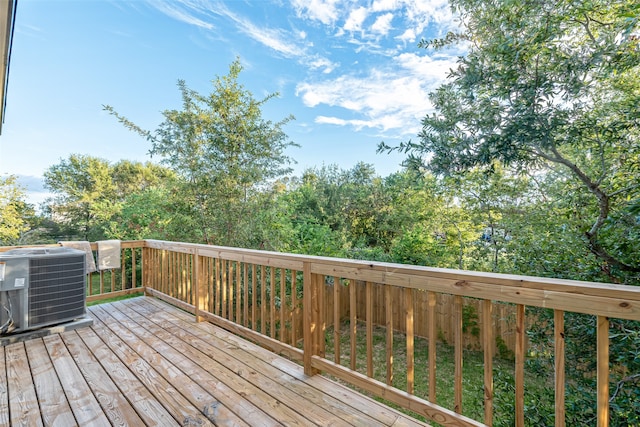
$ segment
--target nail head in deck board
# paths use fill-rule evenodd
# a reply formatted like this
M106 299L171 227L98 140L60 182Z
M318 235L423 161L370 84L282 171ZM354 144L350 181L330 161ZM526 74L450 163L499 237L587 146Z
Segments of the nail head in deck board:
M72 411L68 403L61 384L42 339L33 339L25 342L25 346L32 377L42 416L45 425L56 425L73 426L77 424Z

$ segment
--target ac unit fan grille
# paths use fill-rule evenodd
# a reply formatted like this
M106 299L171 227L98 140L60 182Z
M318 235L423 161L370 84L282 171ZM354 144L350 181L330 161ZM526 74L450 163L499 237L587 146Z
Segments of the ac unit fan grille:
M85 314L85 281L84 270L85 266L83 256L68 256L63 258L35 258L30 260L30 279L28 297L28 314L30 327L56 323L80 317Z

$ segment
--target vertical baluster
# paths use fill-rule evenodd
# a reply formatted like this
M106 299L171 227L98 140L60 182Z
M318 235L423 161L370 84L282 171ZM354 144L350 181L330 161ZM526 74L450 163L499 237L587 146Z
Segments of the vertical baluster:
M372 282L366 282L366 348L367 370L367 374L369 377L373 377L373 297Z
M291 312L290 316L291 322L291 345L295 347L297 346L297 330L296 326L298 321L297 309L298 311L297 288L297 270L291 270Z
M429 401L436 404L436 323L436 293L429 291L427 295L428 301L428 327L429 333L428 341L429 339L428 348L429 392Z
M350 309L350 351L351 355L350 360L350 366L351 370L356 370L357 345L356 337L357 329L357 309L356 300L357 290L355 281L351 278L348 285L349 287Z
M454 360L455 365L454 372L454 411L457 413L462 413L462 386L463 382L462 378L463 358L463 350L462 329L463 325L462 312L463 302L461 296L457 295L454 298L454 353L455 351Z
M493 382L493 356L494 346L493 319L492 315L493 305L491 300L483 300L483 331L484 363L484 423L488 426L492 426L493 416L493 397L494 393Z
M243 265L243 288L244 292L243 305L243 326L248 328L249 322L249 277L249 266L246 262Z
M341 279L337 277L333 277L333 305L334 341L334 361L336 364L340 364L341 342L340 311L340 299L341 283Z
M525 352L525 305L518 304L516 310L516 337L515 372L515 417L516 427L524 427L524 374Z
M270 337L275 339L276 333L276 321L275 298L276 293L275 278L275 268L270 266L270 279L269 298L270 316L269 327L270 333Z
M287 305L286 300L286 269L281 267L280 272L280 320L280 331L279 338L281 342L285 341L286 323L285 320L285 310Z
M251 268L252 274L251 273L252 291L252 296L251 319L251 328L255 331L257 331L257 321L256 323L257 315L257 276L256 265L252 264Z
M413 288L404 288L405 298L406 328L406 350L407 380L407 393L414 394L414 377L415 373L414 368L414 325Z
M609 424L609 318L602 316L597 316L597 427L607 427Z
M555 371L555 427L565 427L565 347L564 324L564 311L560 310L554 310L554 349Z
M388 285L384 285L385 293L385 300L384 300L386 311L385 315L386 325L386 353L387 363L386 384L389 385L393 385L393 370L394 366L393 349L393 338L394 334L393 325L393 311L392 288Z
M261 295L261 303L260 301L261 309L261 328L260 332L264 335L266 335L266 317L267 317L266 313L268 302L266 296L266 269L265 265L260 267L261 273L260 279Z

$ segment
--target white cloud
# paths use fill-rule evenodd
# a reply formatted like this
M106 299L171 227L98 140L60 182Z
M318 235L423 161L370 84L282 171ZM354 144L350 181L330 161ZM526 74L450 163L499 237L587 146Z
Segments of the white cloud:
M326 25L331 25L338 19L337 0L292 0L292 5L300 17L309 18L312 20L316 20Z
M352 10L349 15L343 27L344 30L349 31L362 31L362 25L368 14L367 8L363 7L359 7L359 8Z
M386 11L395 10L401 7L399 0L375 0L371 7L374 12L381 12Z
M404 33L399 36L395 37L398 39L406 43L408 42L413 43L416 39L416 33L414 29L407 29Z
M215 28L212 24L201 19L183 8L179 8L180 3L153 2L151 5L163 13L172 18L182 22L209 30Z
M339 65L324 57L318 57L310 60L308 65L313 69L323 69L322 72L326 74L330 73Z
M181 0L176 2L151 1L149 4L163 13L177 20L209 30L215 29L213 25L202 19L204 17L221 16L228 19L235 24L237 29L247 36L286 57L297 58L305 56L305 47L296 42L299 37L295 37L290 33L284 30L255 25L248 19L233 12L221 2ZM298 35L307 34L298 32Z
M248 20L240 19L237 22L241 31L255 40L287 57L299 57L304 55L304 48L291 41L291 38L287 36L279 30L275 29L257 27Z
M377 17L375 23L371 26L371 30L376 33L383 35L385 35L392 29L391 23L394 16L390 12L385 14Z
M394 57L394 65L385 68L373 69L366 76L345 75L329 80L302 83L297 86L296 93L307 107L313 108L324 107L338 107L332 115L323 114L316 117L315 122L319 124L329 124L339 126L350 126L357 130L368 128L387 133L391 132L400 136L415 134L419 131L421 119L432 110L432 105L428 98L428 94L444 81L447 71L455 65L457 57L445 56L434 58L406 53Z

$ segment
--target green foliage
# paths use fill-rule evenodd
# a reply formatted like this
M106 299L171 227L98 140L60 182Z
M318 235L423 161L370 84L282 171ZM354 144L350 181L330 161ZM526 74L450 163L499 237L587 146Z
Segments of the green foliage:
M228 75L213 80L213 91L207 95L200 94L188 88L183 80L177 81L183 103L181 110L163 110L164 120L155 131L144 130L119 114L111 107L105 105L104 109L116 116L124 126L138 133L152 143L151 154L160 156L163 163L169 167L181 178L183 199L197 221L201 241L232 246L247 246L245 218L249 217L253 206L248 201L267 181L284 175L290 171L287 165L292 161L284 154L287 148L294 145L281 128L294 118L290 116L276 123L263 119L261 109L263 105L278 94L272 94L259 101L237 81L242 68L238 58L230 66Z
M425 117L418 141L409 141L395 148L409 153L407 165L421 165L427 158L427 166L437 174L448 175L480 168L493 171L497 163L510 166L519 172L548 173L564 186L564 195L575 195L582 200L572 206L580 217L573 225L573 232L583 240L583 246L593 254L613 279L622 281L637 280L640 264L628 249L637 249L637 221L628 210L628 201L638 199L640 191L637 175L640 142L637 123L640 115L640 42L638 38L640 8L636 2L629 0L587 2L572 0L555 1L489 2L477 0L459 0L451 3L461 16L464 36L452 36L435 43L422 43L427 47L441 47L460 40L468 40L468 54L458 60L458 67L450 72L449 81L430 95L436 112ZM393 149L381 143L380 150Z
M33 217L33 208L28 205L25 201L25 191L17 182L16 176L9 176L5 178L0 177L0 245L9 245L17 243L23 235L29 228L29 222L31 217Z
M462 327L463 333L469 333L475 337L479 337L480 333L479 321L479 317L477 311L475 307L470 305L464 305L462 312Z
M123 210L128 211L136 208L131 205L139 197L138 192L150 191L171 177L172 173L165 168L149 163L145 164L123 160L113 165L103 159L85 155L71 154L68 159L64 159L59 163L50 167L45 173L45 184L54 195L46 203L45 213L54 226L55 232L51 233L53 240L68 239L97 240L108 237L112 238L141 238L140 234L135 237L135 224L127 223L123 217ZM151 210L155 209L155 204L145 206L140 208Z

